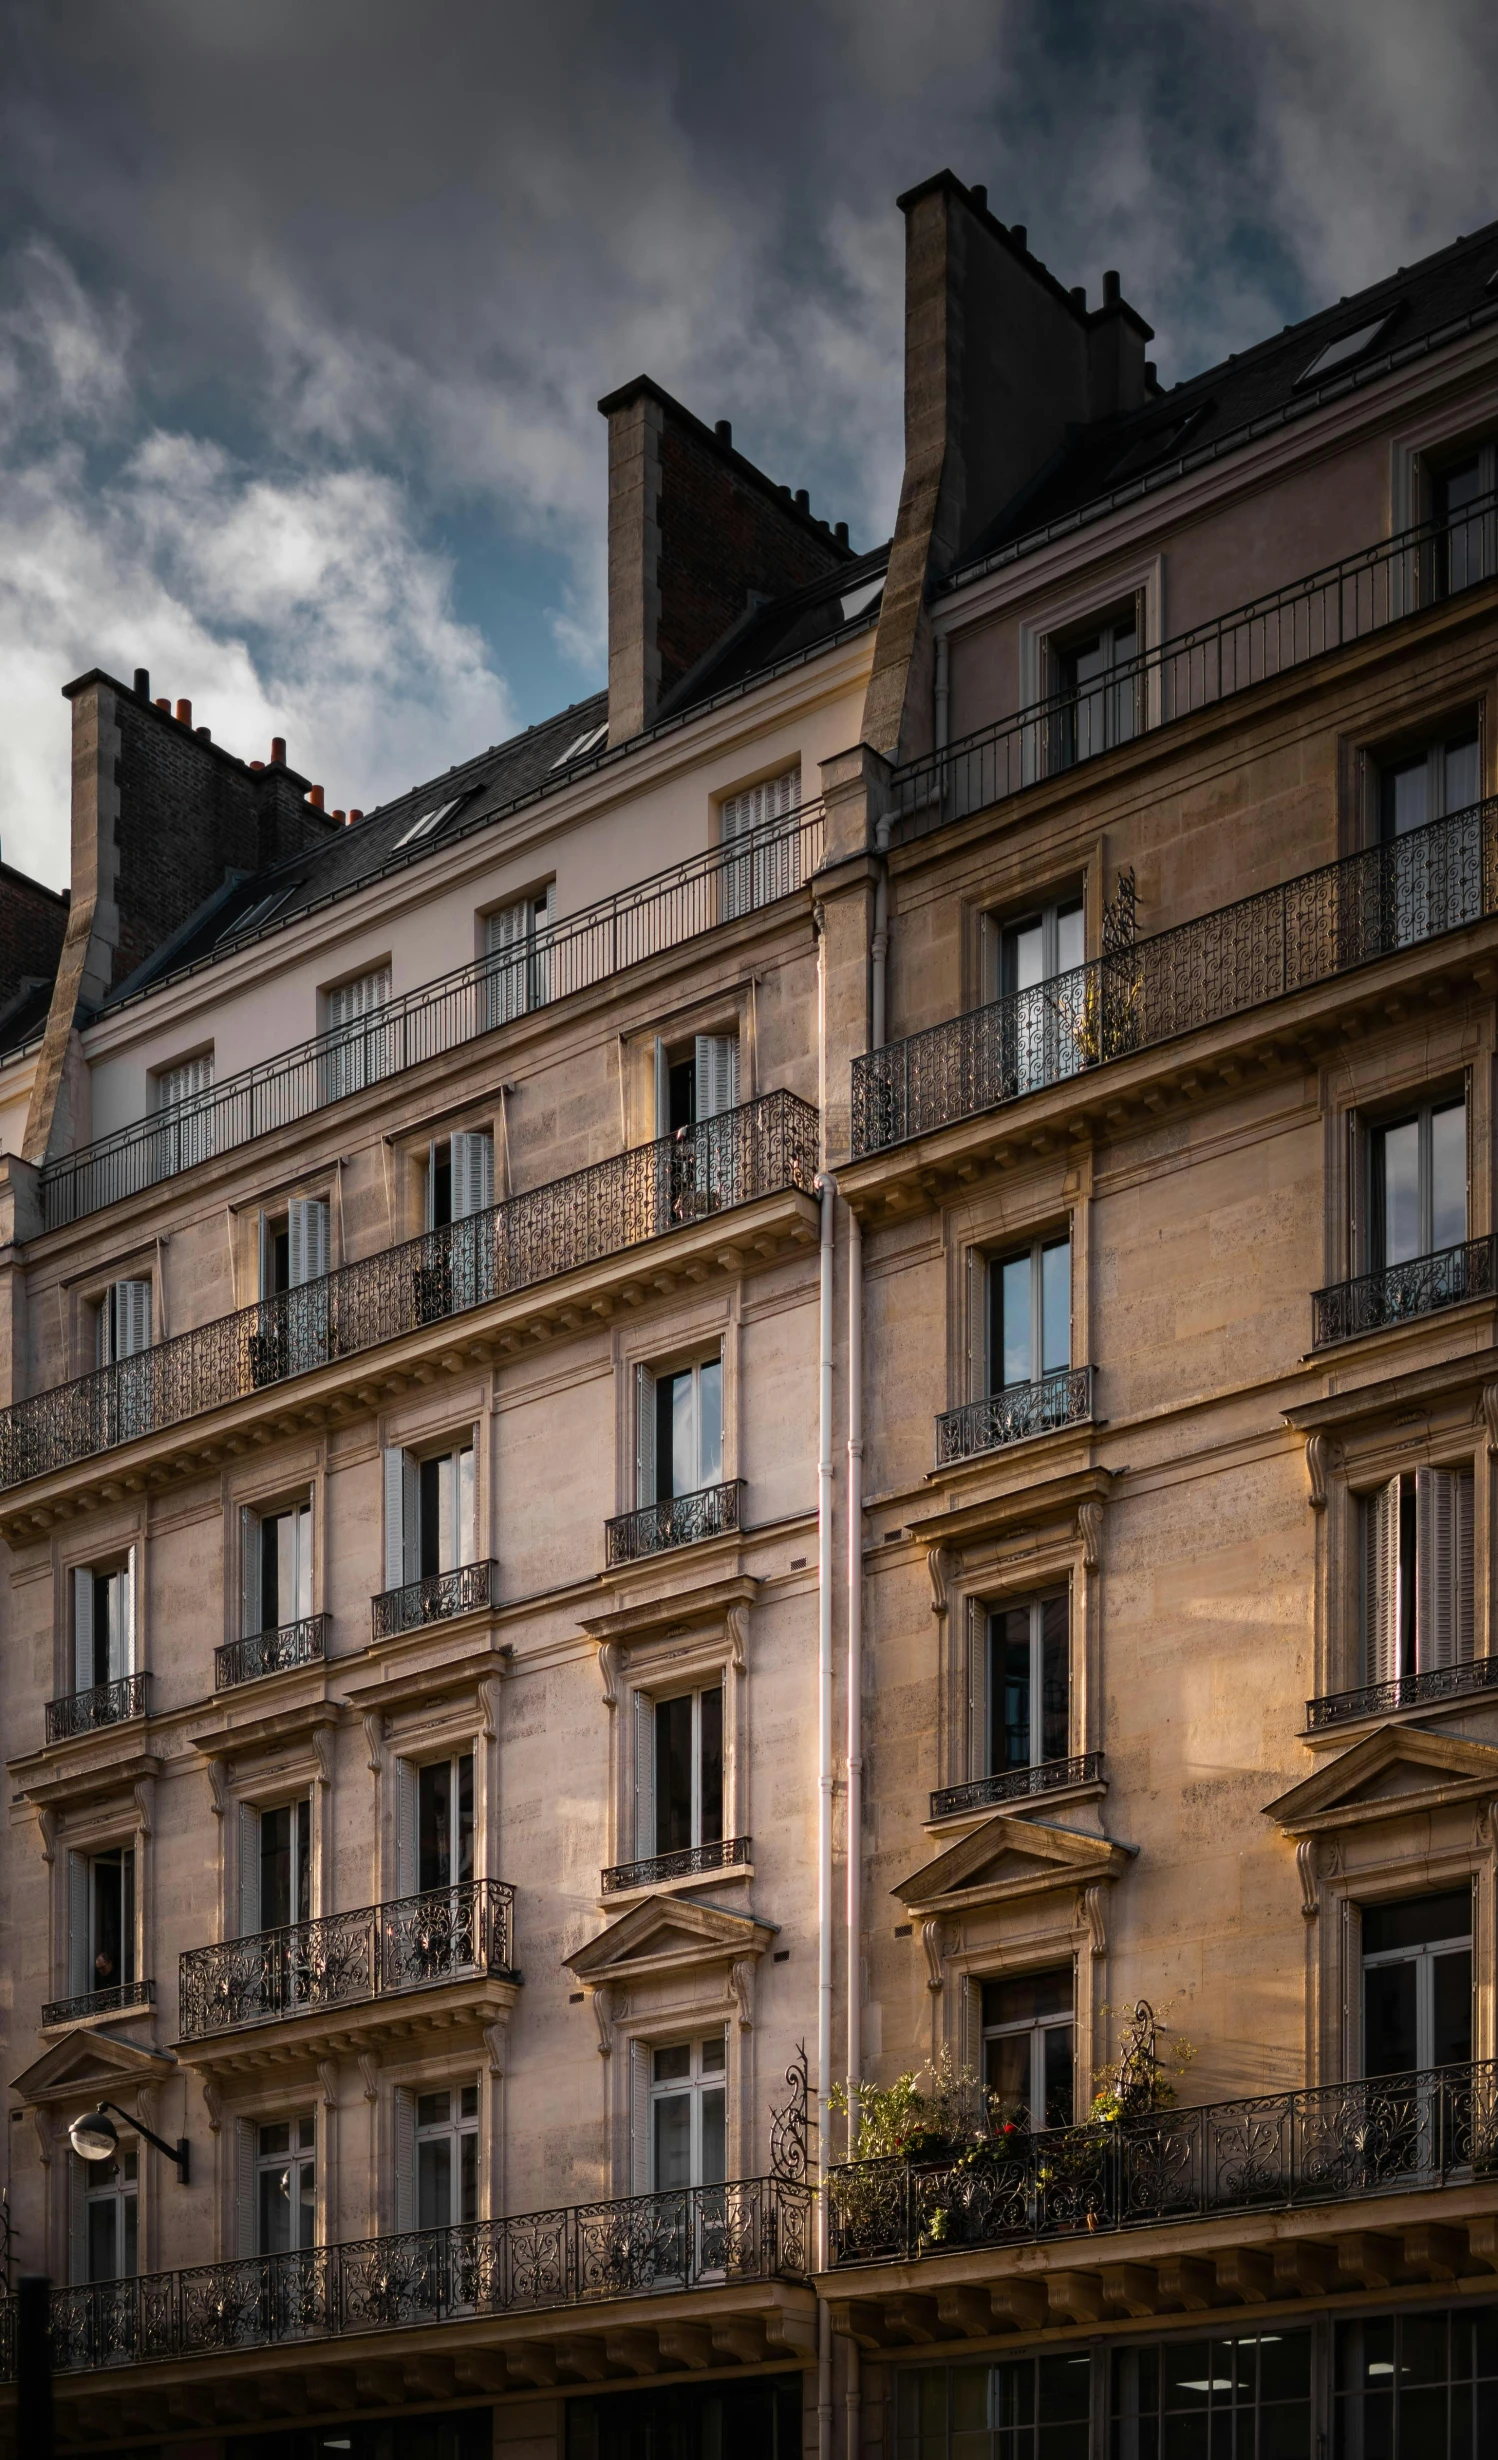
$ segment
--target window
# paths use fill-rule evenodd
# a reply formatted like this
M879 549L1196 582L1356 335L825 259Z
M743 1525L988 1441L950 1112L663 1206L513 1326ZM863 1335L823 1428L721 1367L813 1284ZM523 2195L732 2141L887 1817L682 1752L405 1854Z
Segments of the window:
M1134 669L1139 643L1138 615L1133 604L1056 647L1055 657L1055 695L1058 705L1049 725L1050 769L1063 769L1133 738L1139 728L1139 679Z
M261 2124L250 2129L253 2138L254 2252L268 2256L311 2248L315 2243L315 2116L311 2112L286 2120Z
M248 1637L280 1629L310 1617L312 1610L312 1514L310 1504L304 1503L262 1514L247 1508L241 1514L242 1635Z
M389 1591L456 1569L475 1560L476 1545L473 1446L467 1445L426 1457L393 1447L385 1453L386 1584Z
M722 1361L720 1352L695 1365L672 1372L637 1367L637 1503L641 1508L700 1492L723 1481Z
M464 798L459 796L427 810L411 823L395 842L397 849L415 841L434 834L457 809Z
M152 1286L148 1279L122 1279L109 1285L98 1307L96 1352L98 1366L113 1365L147 1350L151 1345Z
M597 749L606 741L609 729L607 721L586 731L571 742L551 765L553 770L559 769Z
M1088 2460L1092 2449L1090 2421L1091 2355L1084 2352L1011 2358L992 2363L898 2369L895 2374L896 2432L894 2460ZM1153 2443L1116 2446L1117 2460L1133 2460L1158 2448Z
M1083 903L1079 897L1051 904L1017 918L996 924L999 957L997 995L1006 998L1082 966L1085 956Z
M109 1568L75 1567L72 1574L74 1662L74 1688L78 1693L123 1680L135 1672L135 1551L132 1547L122 1563Z
M738 1100L738 1041L736 1033L697 1035L689 1045L673 1049L659 1039L656 1044L656 1113L659 1135L679 1136L704 1121L736 1107Z
M648 2101L648 2174L639 2191L720 2185L726 2178L726 2038L721 2028L703 2038L654 2049L633 2045L637 2084L642 2081Z
M1070 1965L1039 1973L1016 1976L982 1984L983 2080L992 2120L1014 2119L1032 2128L1070 2126L1074 2117L1074 2056L1073 1977Z
M414 2162L414 2227L437 2230L478 2219L478 2086L473 2083L404 2097L412 2126Z
M1064 1591L973 1614L969 1635L969 1776L976 1779L1066 1758L1069 1750L1069 1596Z
M304 1795L278 1805L263 1807L241 1804L239 1830L239 1904L241 1936L249 1937L310 1920L310 1800Z
M474 1759L471 1749L423 1763L399 1762L397 1859L399 1888L403 1898L465 1883L474 1876Z
M1332 373L1336 369L1363 355L1384 332L1391 320L1390 315L1386 313L1326 343L1296 380L1297 385L1303 385Z
M1457 591L1491 576L1498 567L1498 523L1495 519L1494 494L1498 486L1498 444L1491 439L1439 464L1432 474L1430 492L1432 518L1436 526L1436 587L1439 595Z
M1428 823L1469 808L1481 798L1479 736L1475 721L1465 721L1451 732L1407 754L1387 757L1379 762L1380 835L1389 844Z
M555 882L488 914L484 919L488 1024L492 1029L547 1003L553 995L553 953L547 936L555 925Z
M172 1167L185 1168L208 1155L213 1150L211 1096L214 1078L214 1057L210 1050L159 1071L155 1080L156 1109L169 1117L166 1133L173 1139L169 1151Z
M1465 1098L1421 1105L1412 1113L1374 1126L1369 1133L1370 1191L1370 1270L1380 1270L1464 1244L1467 1237L1468 1164Z
M330 1206L326 1197L293 1197L284 1213L260 1215L260 1285L262 1298L267 1299L326 1277L330 1269Z
M1071 1362L1071 1286L1069 1237L1033 1241L1023 1248L993 1258L978 1256L974 1271L982 1277L975 1299L973 1332L987 1380L977 1398L1067 1370Z
M1361 1521L1363 1682L1381 1685L1472 1659L1474 1647L1473 1471L1422 1467L1359 1499Z
M723 1692L720 1684L663 1700L635 1692L635 1856L638 1861L720 1842L723 1836Z
M330 1041L323 1065L323 1099L338 1099L382 1078L392 1064L389 1030L378 1021L390 999L391 973L386 964L331 989L325 995L326 1026Z
M490 1209L494 1201L493 1137L488 1131L458 1131L429 1145L426 1183L426 1229L437 1229Z
M70 2232L69 2271L74 2282L105 2282L134 2278L138 2270L138 2142L122 2137L115 2154L105 2162L85 2162L75 2154L69 2154Z
M719 804L719 829L721 845L730 847L743 838L750 840L741 855L725 862L721 873L721 911L724 921L755 910L798 887L801 875L801 845L795 817L801 802L800 764L724 800ZM773 824L779 819L789 824L778 831Z
M1112 2453L1119 2457L1163 2453L1175 2460L1216 2460L1216 2454L1305 2455L1326 2450L1324 2439L1313 2434L1311 2333L1289 2327L1283 2331L1208 2339L1173 2338L1151 2346L1120 2349L1112 2356Z
M135 1856L132 1848L115 1847L90 1854L69 1852L69 1992L71 1996L133 1988L136 1980Z
M1363 2027L1363 2073L1370 2077L1419 2071L1472 2059L1472 1900L1470 1887L1362 1909Z
M1336 2320L1333 2376L1336 2414L1335 2453L1351 2460L1373 2460L1374 2454L1400 2454L1402 2460L1485 2460L1498 2446L1498 2308L1490 2304L1398 2315L1356 2315Z

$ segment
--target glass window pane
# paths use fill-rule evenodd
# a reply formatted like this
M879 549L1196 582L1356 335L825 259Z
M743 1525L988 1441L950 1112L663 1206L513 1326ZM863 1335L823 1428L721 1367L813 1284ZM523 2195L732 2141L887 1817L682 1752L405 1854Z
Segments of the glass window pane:
M1006 996L1032 987L1044 978L1044 930L1042 917L1035 916L1005 928L1002 938L1002 991Z
M313 2162L304 2159L298 2166L297 2246L309 2249L315 2242L315 2180Z
M704 2090L701 2096L702 2163L700 2184L711 2185L722 2183L726 2176L726 2093L721 2087Z
M982 2012L985 2029L999 2025L1022 2023L1028 2024L1053 2016L1070 2014L1073 2006L1073 1978L1070 1964L1039 1972L1018 1975L982 1985Z
M1081 901L1058 908L1056 917L1057 967L1059 972L1068 972L1082 966L1085 956L1085 934L1083 909Z
M1069 2126L1074 2118L1073 2097L1073 2027L1054 2024L1043 2029L1043 2047L1045 2124L1050 2127Z
M654 2055L653 2072L655 2082L666 2082L685 2078L690 2074L691 2050L690 2044L678 2044L657 2050Z
M117 2276L116 2253L116 2202L112 2195L90 2200L87 2211L87 2279L92 2282L113 2280Z
M460 2137L461 2176L460 2181L461 2194L459 2218L466 2223L478 2218L478 2140L476 2131L470 2131Z
M450 2096L447 2090L420 2095L417 2102L417 2125L421 2128L448 2124L450 2117Z
M1429 817L1429 764L1427 756L1422 754L1418 759L1402 764L1385 777L1386 835L1398 836L1424 825Z
M1431 2055L1432 2064L1467 2063L1473 2054L1472 1997L1472 1960L1470 1950L1460 1950L1432 1958L1433 2021Z
M1447 743L1445 754L1445 778L1444 811L1449 814L1464 811L1479 801L1481 792L1477 737L1475 733L1468 738Z
M984 2083L993 2118L1002 2119L1028 2112L1031 2096L1031 2033L1026 2031L991 2036L984 2044Z
M671 1439L671 1495L679 1496L694 1492L697 1486L696 1398L692 1373L687 1371L671 1378L672 1414Z
M654 2185L657 2190L665 2191L690 2184L690 2129L691 2095L683 2093L658 2097L654 2105Z
M1062 1371L1070 1365L1071 1293L1069 1239L1047 1245L1042 1254L1042 1374Z
M1470 1938L1472 1926L1472 1901L1470 1890L1463 1888L1362 1907L1362 1949L1365 1957L1404 1947L1453 1942Z
M423 1765L418 1774L418 1888L423 1891L450 1884L453 1877L451 1845L451 1762L443 1761Z
M476 2084L462 2086L460 2097L460 2113L463 2118L476 2118L478 2110L478 2088Z
M1047 1761L1066 1758L1069 1748L1069 1600L1065 1595L1045 1600L1042 1609L1043 1652L1041 1757Z
M1431 1174L1431 1243L1433 1252L1464 1243L1467 1236L1467 1158L1466 1113L1464 1101L1436 1111L1430 1119Z
M459 1881L467 1881L473 1877L474 1804L474 1765L472 1752L461 1754L456 1763L457 1792L458 1796L457 1817L458 1847L456 1877Z
M1031 1702L1031 1649L1028 1607L1006 1613L1001 1619L1005 1634L1000 1667L1002 1728L1000 1770L1030 1767L1032 1760Z
M136 2197L132 2194L122 2197L120 2208L123 2226L124 2244L120 2271L121 2277L134 2278L138 2271L138 2210Z
M259 2252L278 2253L289 2249L291 2242L291 2180L289 2163L261 2168L259 2175Z
M998 1345L1001 1387L1032 1381L1031 1259L1028 1253L1004 1260L999 1269Z
M722 1478L722 1360L716 1358L704 1364L699 1371L700 1430L697 1484L703 1487L720 1483Z
M452 2150L450 2136L440 2136L417 2142L417 2223L422 2229L447 2227L453 2219L451 2190Z
M1374 1141L1375 1205L1381 1232L1381 1249L1375 1267L1396 1264L1423 1252L1419 1194L1419 1122L1413 1120L1378 1131Z
M693 1710L692 1696L686 1695L656 1705L656 1853L667 1853L691 1847Z
M700 1694L700 1835L695 1841L704 1845L720 1841L723 1833L723 1696L720 1686Z
M1364 2070L1371 2077L1415 2069L1417 2062L1416 2001L1416 1965L1414 1959L1364 1969Z
M700 2058L701 2069L704 2074L722 2074L726 2068L726 2040L724 2034L718 2033L707 2038L702 2042Z

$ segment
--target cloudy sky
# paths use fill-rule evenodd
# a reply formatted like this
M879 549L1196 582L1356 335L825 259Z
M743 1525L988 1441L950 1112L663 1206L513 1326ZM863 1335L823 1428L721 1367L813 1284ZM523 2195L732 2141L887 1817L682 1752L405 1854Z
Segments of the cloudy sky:
M94 664L127 676L137 664L244 756L264 755L274 731L334 803L366 806L597 687L602 678L602 393L645 368L708 419L731 416L740 447L868 545L888 533L898 486L901 188L944 164L976 181L1069 286L1119 266L1169 382L1498 216L1498 10L1483 0L545 0L0 0L0 852L54 882L66 878L67 733L60 684Z

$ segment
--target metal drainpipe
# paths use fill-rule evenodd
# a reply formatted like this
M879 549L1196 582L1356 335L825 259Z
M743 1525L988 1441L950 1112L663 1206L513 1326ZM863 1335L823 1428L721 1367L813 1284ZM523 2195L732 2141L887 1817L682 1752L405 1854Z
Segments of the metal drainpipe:
M861 1839L862 1773L861 1721L863 1449L862 1424L861 1225L850 1207L848 1225L848 1418L846 1508L847 1516L847 1882L846 1907L848 2157L853 2158L857 2126L855 2094L861 2075L861 1924L862 1890ZM850 2337L847 2347L847 2460L858 2460L861 2428L860 2350Z
M825 2188L830 2134L829 2092L832 2050L833 1922L832 1890L833 1734L833 1397L835 1177L824 1171L819 1180L821 1212L819 1310L818 1564L818 1744L819 1756L817 1864L818 1930L817 2073L818 2164L823 2193L818 2201L819 2269L827 2268L828 2238ZM832 2342L830 2310L823 2299L819 2316L819 2450L822 2460L832 2460Z

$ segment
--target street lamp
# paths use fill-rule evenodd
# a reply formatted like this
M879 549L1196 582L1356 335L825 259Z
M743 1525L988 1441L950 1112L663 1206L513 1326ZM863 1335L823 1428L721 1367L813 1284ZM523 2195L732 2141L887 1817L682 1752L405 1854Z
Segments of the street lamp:
M176 2164L180 2184L189 2183L189 2144L184 2136L173 2146L142 2122L111 2102L101 2101L96 2110L76 2118L69 2127L69 2141L76 2154L87 2163L110 2160L118 2148L118 2131L108 2113L112 2110L139 2134Z

